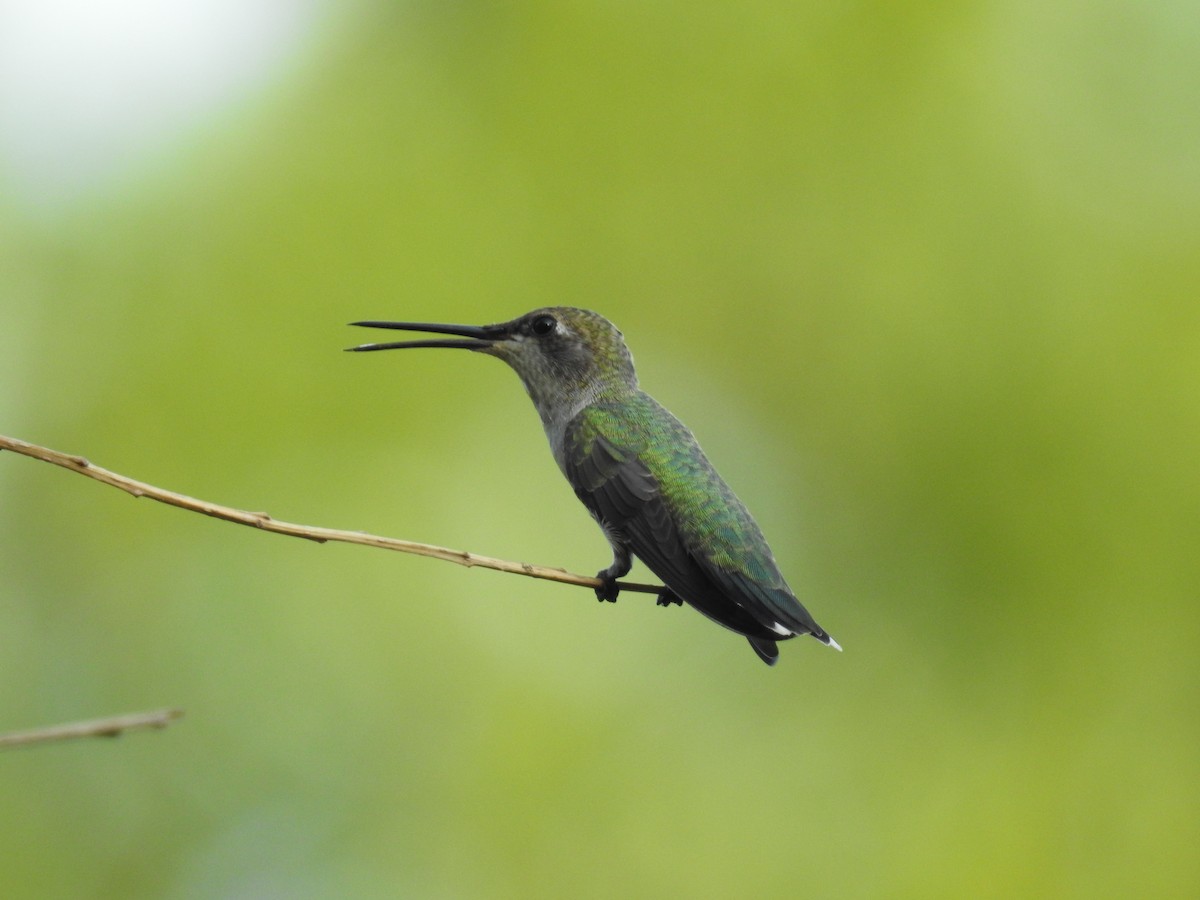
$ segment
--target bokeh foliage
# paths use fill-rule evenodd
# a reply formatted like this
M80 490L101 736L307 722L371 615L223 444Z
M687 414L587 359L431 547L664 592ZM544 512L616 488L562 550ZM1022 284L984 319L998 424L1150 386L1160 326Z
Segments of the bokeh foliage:
M373 551L277 538L151 505L24 459L0 454L0 729L176 704L189 716L164 733L0 756L0 892L8 896L912 896L1194 896L1200 885L1198 586L1200 283L1200 27L1188 4L632 4L578 3L359 4L285 81L194 131L176 150L50 218L0 204L5 325L0 337L0 430L176 490L305 522L373 531L590 572L607 563L606 544L559 476L516 378L495 361L449 353L348 356L339 349L364 338L342 324L363 317L489 322L559 302L599 309L626 331L646 387L689 424L759 518L794 586L847 652L792 641L775 671L699 615L632 597L602 608L580 590Z

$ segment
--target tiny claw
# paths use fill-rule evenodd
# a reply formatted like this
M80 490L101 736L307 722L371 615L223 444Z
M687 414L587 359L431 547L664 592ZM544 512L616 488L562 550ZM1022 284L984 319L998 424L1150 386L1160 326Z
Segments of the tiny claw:
M665 587L657 596L656 605L664 607L668 607L672 605L683 605L683 601L672 591Z
M615 603L620 592L620 588L615 577L606 570L597 573L597 577L603 584L596 588L595 591L598 601Z

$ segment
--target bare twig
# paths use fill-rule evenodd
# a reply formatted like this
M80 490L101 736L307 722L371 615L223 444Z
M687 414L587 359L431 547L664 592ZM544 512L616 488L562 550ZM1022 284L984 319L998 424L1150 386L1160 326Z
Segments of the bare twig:
M439 546L356 532L290 523L274 519L265 512L251 512L212 503L156 487L96 466L83 457L68 454L0 435L0 450L8 450L59 466L120 489L136 497L145 497L173 506L266 531L307 539L320 543L331 541L363 545L449 561L467 567L478 567L594 589L601 586L599 579L569 572L561 569L499 559ZM618 587L625 591L657 594L663 590L660 586L619 581Z
M155 711L129 714L8 733L0 735L0 750L9 748L93 737L116 737L128 731L165 728L168 724L184 715L181 709L164 709Z

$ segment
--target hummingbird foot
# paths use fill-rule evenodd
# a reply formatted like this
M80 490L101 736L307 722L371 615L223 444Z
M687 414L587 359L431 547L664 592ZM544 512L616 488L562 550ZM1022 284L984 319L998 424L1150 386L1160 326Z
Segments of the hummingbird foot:
M668 607L671 605L683 605L683 601L672 591L668 588L664 588L657 596L656 605L664 607Z
M612 573L608 568L599 572L596 576L603 584L595 589L595 591L598 601L615 603L620 592L620 588L617 582L618 576Z

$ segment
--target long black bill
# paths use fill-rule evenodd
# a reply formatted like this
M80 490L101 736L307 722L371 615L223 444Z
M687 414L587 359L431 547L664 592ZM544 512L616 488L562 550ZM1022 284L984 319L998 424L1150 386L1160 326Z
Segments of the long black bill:
M458 335L470 338L469 340L435 339L364 344L346 349L352 352L374 351L378 350L433 347L479 350L486 349L492 346L495 340L503 337L503 328L499 326L471 326L446 324L376 321L351 322L352 326Z

